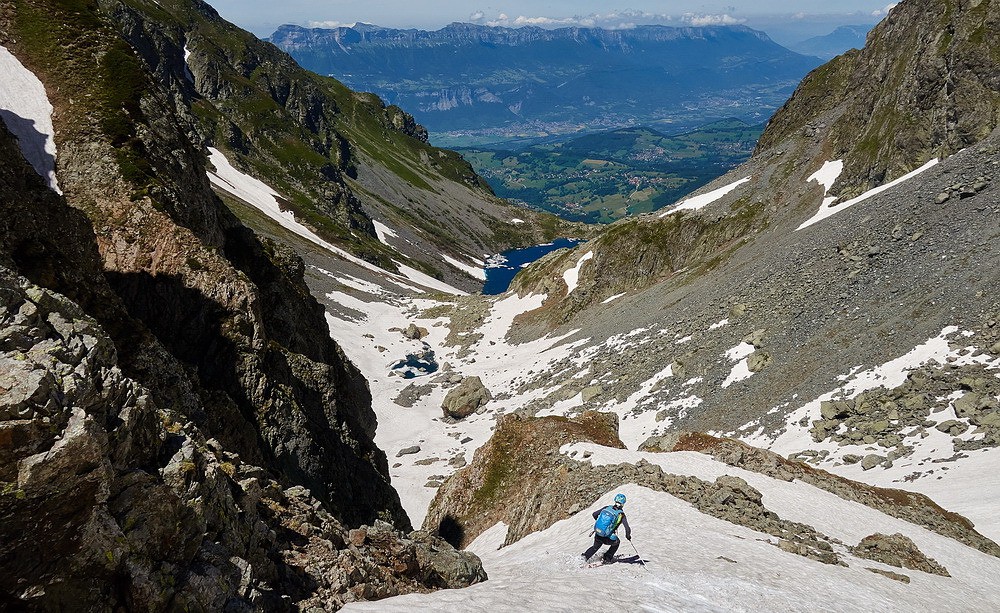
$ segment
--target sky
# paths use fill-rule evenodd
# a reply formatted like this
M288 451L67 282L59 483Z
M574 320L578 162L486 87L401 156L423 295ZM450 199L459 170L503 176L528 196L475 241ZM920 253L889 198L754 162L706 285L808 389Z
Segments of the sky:
M840 25L872 24L881 19L892 5L885 0L773 0L706 2L695 0L630 1L628 7L616 7L605 0L489 0L483 3L467 0L368 0L362 2L348 0L208 0L224 17L262 37L270 35L277 26L288 23L316 27L335 27L360 21L388 27L404 28L437 29L455 21L514 27L533 25L544 27L576 26L621 28L644 24L683 25L742 24L765 31L780 42L791 43L812 36L826 34Z

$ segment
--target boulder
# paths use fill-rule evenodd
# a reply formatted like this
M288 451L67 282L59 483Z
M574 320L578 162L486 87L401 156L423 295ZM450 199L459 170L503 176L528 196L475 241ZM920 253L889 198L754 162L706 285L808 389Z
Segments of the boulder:
M462 419L474 413L480 408L493 399L492 395L478 376L465 377L460 383L447 394L442 404L442 409L445 416L455 419Z
M742 340L742 342L750 344L759 349L762 345L766 333L766 329L758 329L753 332L745 336Z
M961 421L957 420L949 420L936 425L936 429L952 436L957 436L963 434L968 429L968 425Z
M681 436L681 432L671 432L661 435L655 435L648 438L639 446L638 450L646 452L671 452L677 444Z
M956 399L953 403L956 415L961 418L968 418L978 413L984 403L985 398L981 394L974 392L968 392L960 398Z
M764 351L756 351L748 357L748 369L752 372L756 373L764 369L772 362L772 358L770 354Z
M899 568L905 568L947 577L951 575L944 566L923 554L912 540L900 533L888 535L876 533L866 537L855 547L851 547L851 553L859 558L871 560Z
M415 552L418 565L424 574L423 581L427 584L446 589L457 589L487 580L487 576L478 557L473 553L456 549L439 538L433 536L421 530L411 533L410 538L416 542Z
M984 426L1000 427L1000 413L994 412L990 412L988 413L984 413L976 416L971 420L975 425Z
M400 450L396 455L396 457L401 457L407 455L412 455L420 452L421 448L418 444L413 446L407 447Z
M886 458L877 454L869 454L862 459L861 463L862 469L866 471L876 467L882 463Z
M850 403L839 401L822 401L820 406L821 414L824 420L833 420L847 417L850 409Z
M598 385L594 385L583 389L581 392L581 397L583 402L586 403L593 399L599 395L604 391L602 386Z
M414 340L419 340L427 336L429 332L426 328L417 326L412 322L406 329L402 331L403 335L407 338Z

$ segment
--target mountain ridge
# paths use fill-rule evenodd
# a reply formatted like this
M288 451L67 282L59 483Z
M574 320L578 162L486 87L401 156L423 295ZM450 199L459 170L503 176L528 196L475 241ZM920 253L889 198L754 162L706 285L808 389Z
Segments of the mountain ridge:
M405 107L434 132L501 130L503 126L560 133L581 123L610 127L668 119L704 122L714 111L685 112L685 107L717 106L715 116L736 114L749 121L761 122L784 100L804 74L819 63L819 59L802 57L774 43L765 34L740 26L707 26L703 29L648 26L619 30L568 28L553 30L531 27L509 29L467 24L452 25L435 32L382 29L360 33L348 28L330 30L283 26L269 39L308 68L322 74L332 74L361 89L370 90L389 101Z

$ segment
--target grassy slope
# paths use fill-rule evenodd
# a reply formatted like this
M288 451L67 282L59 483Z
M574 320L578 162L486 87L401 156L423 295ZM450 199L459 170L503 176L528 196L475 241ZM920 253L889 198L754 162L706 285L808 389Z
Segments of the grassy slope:
M464 226L461 221L449 220L447 202L433 215L414 214L406 206L415 201L445 202L443 191L464 191L468 199L505 208L485 183L459 155L424 143L422 131L402 109L384 105L375 95L353 92L338 81L303 70L285 53L221 19L212 8L196 0L125 0L129 4L162 24L177 47L187 46L197 90L189 104L207 141L222 149L235 165L270 184L285 197L288 208L325 238L374 263L393 270L392 260L402 261L439 278L435 265L402 255L377 241L367 211L393 205L408 222L419 229L419 234L439 249L454 243L455 236L473 235L497 250L534 241L533 236L552 233L542 226L560 226L555 220L521 215L530 222L527 228L507 228L495 223L496 211L477 210L487 230ZM380 193L364 189L355 180L362 165L378 167L388 186Z

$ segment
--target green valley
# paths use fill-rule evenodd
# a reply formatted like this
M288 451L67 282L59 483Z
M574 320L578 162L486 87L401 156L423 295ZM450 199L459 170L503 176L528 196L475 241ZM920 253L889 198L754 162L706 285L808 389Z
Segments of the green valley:
M631 215L654 211L674 203L684 195L720 176L749 157L763 129L763 125L751 125L736 119L727 119L708 124L690 132L668 135L647 127L627 128L582 136L565 142L535 145L516 151L481 149L464 149L460 152L490 184L499 196L513 200L532 208L551 212L570 220L606 223Z

